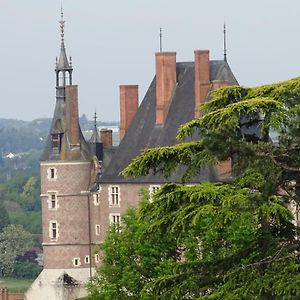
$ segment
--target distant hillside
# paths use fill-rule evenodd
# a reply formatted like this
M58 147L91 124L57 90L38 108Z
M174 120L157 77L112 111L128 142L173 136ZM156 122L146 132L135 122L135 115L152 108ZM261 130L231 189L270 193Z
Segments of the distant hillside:
M3 155L11 152L14 153L27 152L31 150L42 150L44 145L45 140L48 134L51 123L51 118L42 118L36 119L32 121L27 121L12 119L8 119L0 118L0 153L3 157ZM92 129L94 124L92 120L88 120L84 113L80 118L80 122L82 130L88 130ZM118 126L118 122L112 121L110 122L97 122L97 126Z

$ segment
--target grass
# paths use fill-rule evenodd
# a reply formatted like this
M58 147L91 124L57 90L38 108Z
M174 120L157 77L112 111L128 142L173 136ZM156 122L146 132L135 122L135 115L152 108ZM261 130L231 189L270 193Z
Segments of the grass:
M10 278L0 278L0 287L7 287L9 291L14 292L25 292L31 285L34 280L25 280Z

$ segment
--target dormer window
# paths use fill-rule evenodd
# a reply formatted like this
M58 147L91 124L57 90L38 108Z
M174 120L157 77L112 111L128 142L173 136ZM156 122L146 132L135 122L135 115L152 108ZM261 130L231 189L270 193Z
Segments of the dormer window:
M59 134L55 133L56 134L51 134L51 143L53 152L58 152L56 153L60 152L61 148L61 136L63 135Z

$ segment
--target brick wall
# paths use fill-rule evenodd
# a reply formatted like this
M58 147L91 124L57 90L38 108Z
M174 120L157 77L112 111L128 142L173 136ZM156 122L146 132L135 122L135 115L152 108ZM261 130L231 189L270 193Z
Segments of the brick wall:
M94 232L95 223L95 219L93 211L93 198L87 195L86 191L89 189L89 182L91 175L91 162L49 162L47 163L41 163L41 192L43 227L44 269L59 269L85 267L86 268L90 266L84 262L85 256L89 256L90 243L89 239L90 235L89 231ZM58 225L57 239L50 239L50 222L56 221ZM51 192L56 192L57 198L57 208L53 208L49 207L49 199L48 194ZM58 176L54 179L48 179L48 168L55 168ZM80 258L80 266L77 267L73 265L73 258ZM90 222L88 221L90 214Z
M9 292L7 288L0 288L0 300L24 300L24 293L18 292L19 293L15 293Z

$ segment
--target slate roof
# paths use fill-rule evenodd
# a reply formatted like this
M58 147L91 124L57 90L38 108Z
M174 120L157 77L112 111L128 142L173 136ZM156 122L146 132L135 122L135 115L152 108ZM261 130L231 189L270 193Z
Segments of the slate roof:
M137 113L120 144L107 168L105 169L99 183L161 183L166 181L161 175L148 174L147 176L138 178L123 178L119 174L143 149L171 145L177 142L175 136L180 125L194 119L195 98L194 93L194 79L195 77L194 62L184 62L182 63L177 63L177 86L170 103L169 110L163 125L156 125L156 89L155 76L139 108ZM217 80L227 80L230 85L239 85L227 62L219 61L210 61L210 81ZM194 182L211 181L215 181L217 177L213 169L203 169L198 177L193 180ZM178 170L168 181L176 182L180 182L182 171Z
M71 152L71 147L68 136L68 131L66 119L66 108L64 94L64 87L57 87L57 94L58 92L54 113L50 130L47 140L45 144L44 150L40 158L41 161L46 161L69 160L74 160L70 155L67 154ZM80 155L75 160L92 161L92 156L90 152L89 146L84 138L78 121L79 130L80 148ZM51 134L62 134L61 148L61 152L53 152L51 144Z

